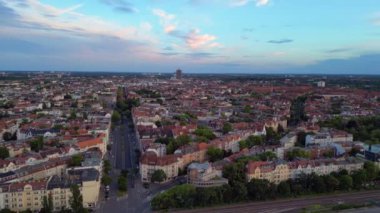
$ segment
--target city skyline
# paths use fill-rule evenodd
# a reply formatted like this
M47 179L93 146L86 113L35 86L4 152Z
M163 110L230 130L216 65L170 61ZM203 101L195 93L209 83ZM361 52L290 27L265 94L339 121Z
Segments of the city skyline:
M380 6L376 0L331 0L326 4L321 4L322 1L282 0L187 0L174 1L160 0L125 1L121 0L69 0L63 1L41 0L18 0L12 1L0 0L0 56L1 70L43 70L78 71L172 72L179 67L188 73L261 73L265 74L288 73L359 74L379 74L380 60Z

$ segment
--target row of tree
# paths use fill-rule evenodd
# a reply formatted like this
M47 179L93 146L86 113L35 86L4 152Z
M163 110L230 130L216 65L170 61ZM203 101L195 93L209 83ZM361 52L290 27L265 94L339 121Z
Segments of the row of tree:
M245 170L244 163L240 162L226 167L223 172L224 177L229 180L229 184L218 187L202 188L197 188L189 184L177 186L169 190L154 197L151 203L153 210L157 210L181 208L188 208L209 206L229 203L253 201L266 200L280 198L293 197L310 194L327 193L339 190L342 191L348 191L353 189L358 190L371 187L374 180L380 178L378 168L371 162L366 162L363 168L350 174L345 170L327 175L320 176L315 174L304 174L293 180L289 180L281 182L277 185L266 180L256 179L247 182L245 176Z
M117 95L116 106L115 110L120 114L124 114L129 117L130 115L131 117L131 111L133 107L136 107L140 105L140 103L139 99L135 99L127 98L127 94L125 94L125 92L124 88L120 87L119 87L117 91ZM114 114L113 117L114 117L113 120L117 122L118 118L117 114Z
M109 160L103 160L103 169L102 173L103 173L101 180L101 183L105 186L107 186L111 184L112 183L112 179L110 175L110 172L112 168L111 164Z

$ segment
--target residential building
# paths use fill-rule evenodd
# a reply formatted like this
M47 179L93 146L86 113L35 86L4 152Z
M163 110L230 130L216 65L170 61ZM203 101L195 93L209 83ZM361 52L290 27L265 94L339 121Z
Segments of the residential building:
M164 181L167 181L172 180L178 176L178 169L180 168L181 162L180 155L172 155L158 156L155 152L149 151L150 152L145 152L142 156L140 162L140 173L142 182L151 182L151 177L153 173L157 170L161 170L165 172L167 179Z
M221 186L225 184L228 184L228 179L223 178L222 176L222 172L221 170L217 170L212 167L210 163L206 162L204 163L192 163L188 166L187 171L188 179L188 183L193 185L196 187L212 187Z

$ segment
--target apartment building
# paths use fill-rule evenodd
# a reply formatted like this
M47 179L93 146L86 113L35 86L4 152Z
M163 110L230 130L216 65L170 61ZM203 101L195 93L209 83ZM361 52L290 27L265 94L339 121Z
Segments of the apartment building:
M222 176L222 172L221 170L217 170L212 167L210 163L206 162L204 163L192 163L188 166L187 170L188 176L188 183L193 185L197 187L210 187L221 186L225 184L228 184L228 179L223 178Z
M181 160L180 155L171 155L159 156L154 152L148 151L150 152L145 152L142 156L140 162L140 170L141 178L142 182L151 182L151 177L153 173L157 170L163 170L165 173L167 177L166 181L172 180L173 179L178 176L178 168L179 170L181 164Z
M73 184L79 185L81 193L83 197L83 204L85 208L92 208L96 206L99 198L99 191L100 187L99 172L94 169L84 169L80 170L68 171L67 175L63 177L56 176L56 175L40 180L10 183L0 186L0 208L2 209L7 208L13 211L19 212L29 209L32 211L39 211L43 206L43 201L44 197L52 197L54 211L58 211L64 208L70 208L70 199L72 195L70 188Z
M364 165L364 161L360 159L352 158L348 158L344 160L336 160L332 159L324 160L302 160L290 162L280 161L272 161L268 162L260 161L252 161L248 163L246 173L246 177L248 181L252 179L265 179L269 181L277 184L283 181L290 179L294 179L298 177L302 174L309 174L314 173L318 175L325 175L329 174L333 172L337 172L344 169L350 172L361 169Z
M266 162L260 161L256 162L252 161L254 162L249 162L247 166L247 178L248 180L255 179L265 179L271 182L273 182L277 184L290 178L290 172L289 167L286 162L282 161L274 162Z

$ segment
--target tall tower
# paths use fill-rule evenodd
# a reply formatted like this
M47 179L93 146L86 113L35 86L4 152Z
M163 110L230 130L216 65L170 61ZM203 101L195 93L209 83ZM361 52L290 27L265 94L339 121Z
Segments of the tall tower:
M182 70L181 69L177 69L176 72L176 78L177 80L181 80L182 78Z

